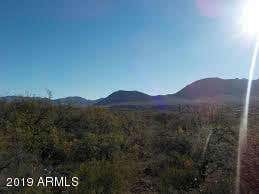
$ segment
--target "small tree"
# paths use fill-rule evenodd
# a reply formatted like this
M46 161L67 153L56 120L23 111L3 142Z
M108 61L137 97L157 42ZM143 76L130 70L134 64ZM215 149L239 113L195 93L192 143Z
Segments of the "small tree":
M51 90L46 88L47 97L50 101L53 97L53 94Z

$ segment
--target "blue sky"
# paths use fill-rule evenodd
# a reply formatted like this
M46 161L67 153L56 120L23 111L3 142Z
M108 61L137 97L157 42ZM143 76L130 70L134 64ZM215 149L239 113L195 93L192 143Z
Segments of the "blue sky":
M235 20L238 15L239 5L236 0L225 1L221 0L125 0L14 0L0 1L0 95L24 94L26 90L32 94L45 96L45 88L52 90L55 98L70 96L80 96L90 99L104 97L117 90L136 90L153 95L173 93L195 80L208 77L235 78L247 78L253 42L241 37ZM259 74L257 69L256 78Z

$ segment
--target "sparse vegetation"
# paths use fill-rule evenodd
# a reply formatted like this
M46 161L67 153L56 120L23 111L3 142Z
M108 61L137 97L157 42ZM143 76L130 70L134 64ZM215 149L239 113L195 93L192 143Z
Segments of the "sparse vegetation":
M232 193L235 170L235 152L237 140L237 128L238 120L234 118L231 110L223 107L210 106L192 107L183 107L177 111L162 112L153 110L138 111L112 110L96 107L87 107L83 108L61 105L53 105L49 101L28 100L14 102L0 102L0 172L1 182L0 193L49 193L53 192L82 193L160 193ZM5 177L30 177L49 176L78 176L80 180L77 188L50 187L46 188L37 187L5 188ZM213 130L207 149L203 156L205 142L208 135L209 130Z

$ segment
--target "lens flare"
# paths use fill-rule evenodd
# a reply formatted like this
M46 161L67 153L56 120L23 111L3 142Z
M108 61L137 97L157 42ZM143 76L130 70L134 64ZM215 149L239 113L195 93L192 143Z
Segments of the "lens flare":
M239 132L239 137L238 152L237 160L236 183L236 194L240 194L241 179L240 181L242 174L241 176L242 155L245 151L247 142L248 118L249 114L249 106L252 83L254 76L254 72L256 65L258 52L259 50L259 1L257 0L247 0L245 6L244 4L243 9L241 14L241 18L242 32L248 35L248 36L255 37L256 41L255 42L255 47L253 52L252 59L250 66L248 83L247 86L247 90L243 114L241 120L241 122Z
M241 18L240 21L243 33L244 33L250 36L254 36L254 35L258 36L259 34L259 1L257 0L247 0L245 4L241 7L243 7L241 14Z
M243 152L245 151L247 138L248 122L249 106L250 98L252 83L254 76L254 72L256 64L258 51L259 49L259 41L256 41L256 44L254 49L251 63L249 73L249 77L248 81L246 97L245 102L243 115L241 119L241 122L239 131L239 135L238 154L237 162L236 183L236 194L238 194L240 193L240 189L241 163L242 159L241 157Z

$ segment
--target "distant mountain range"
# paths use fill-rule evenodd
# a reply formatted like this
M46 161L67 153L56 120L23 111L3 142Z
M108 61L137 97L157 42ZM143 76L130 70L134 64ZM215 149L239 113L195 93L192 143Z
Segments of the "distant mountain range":
M247 79L231 79L209 78L196 81L185 87L181 90L174 94L163 95L153 96L137 91L126 91L120 90L115 92L111 94L105 98L94 100L88 100L81 97L69 97L52 100L54 104L61 104L65 105L67 104L75 106L89 106L93 105L100 106L111 106L134 105L155 105L171 105L182 104L205 103L217 103L221 104L228 103L243 103L246 91L247 83ZM254 80L252 89L251 98L253 100L259 101L259 80ZM20 99L33 98L31 97L5 96L7 97L1 97L0 99L7 101L19 100ZM35 99L48 100L47 98L32 97Z
M101 98L102 99L92 100L88 100L84 98L76 96L72 97L60 98L52 101L54 101L54 102L58 104L62 104L64 105L69 104L75 106L87 106L92 105L100 101L101 100L103 99Z

